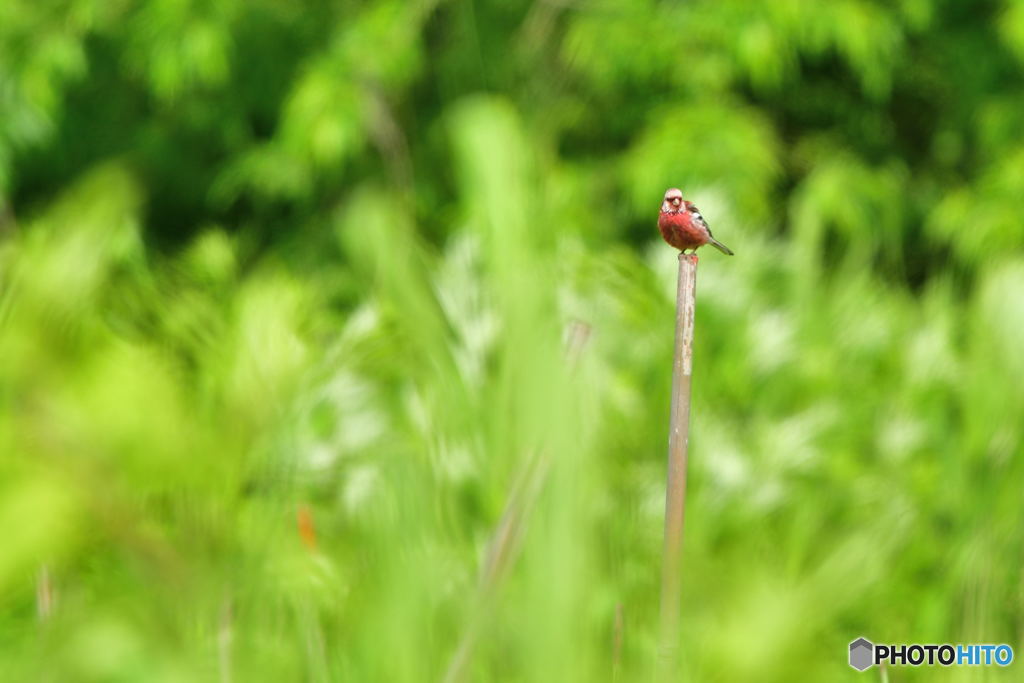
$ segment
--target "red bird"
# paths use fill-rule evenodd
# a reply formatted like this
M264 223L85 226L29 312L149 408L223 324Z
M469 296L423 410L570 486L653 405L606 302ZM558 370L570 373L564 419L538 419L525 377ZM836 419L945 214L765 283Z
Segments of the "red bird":
M733 255L732 251L714 238L705 220L695 205L683 199L681 190L671 187L665 193L658 221L658 226L664 240L672 246L685 252L691 249L695 252L697 248L706 244L710 244L726 255Z

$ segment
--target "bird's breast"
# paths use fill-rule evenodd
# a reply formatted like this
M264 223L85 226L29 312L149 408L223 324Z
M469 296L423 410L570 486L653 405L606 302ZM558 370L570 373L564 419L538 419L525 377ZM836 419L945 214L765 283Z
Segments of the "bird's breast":
M664 240L672 246L681 249L687 249L702 245L707 242L707 236L693 222L687 212L662 212L659 217L658 226Z

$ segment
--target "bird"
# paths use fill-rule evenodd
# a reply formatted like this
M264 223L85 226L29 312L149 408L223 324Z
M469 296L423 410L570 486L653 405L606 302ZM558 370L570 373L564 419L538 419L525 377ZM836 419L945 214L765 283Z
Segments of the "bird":
M726 255L734 255L733 251L714 238L707 223L701 213L693 203L684 199L681 190L677 188L670 188L665 192L658 220L659 231L668 244L684 252L691 249L695 253L696 249L706 244L710 244Z

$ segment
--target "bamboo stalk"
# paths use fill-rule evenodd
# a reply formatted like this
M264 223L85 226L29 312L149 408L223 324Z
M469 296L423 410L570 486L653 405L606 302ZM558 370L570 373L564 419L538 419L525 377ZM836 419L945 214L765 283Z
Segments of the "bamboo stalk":
M678 654L679 618L681 595L682 546L686 489L686 476L690 407L697 256L680 253L677 294L675 345L669 438L660 613L659 671L661 680L678 680L679 658Z

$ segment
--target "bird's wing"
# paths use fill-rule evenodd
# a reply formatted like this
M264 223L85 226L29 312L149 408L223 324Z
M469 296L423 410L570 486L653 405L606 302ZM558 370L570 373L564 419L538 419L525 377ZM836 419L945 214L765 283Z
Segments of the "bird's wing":
M710 227L696 206L692 204L688 204L688 210L691 215L694 222L701 227L702 227L711 235Z
M720 251L728 255L733 255L733 252L727 247L716 240L713 235L706 221L696 206L691 203L687 202L686 207L691 217L691 221L696 225L703 229L706 233L708 238L708 242L714 246Z

